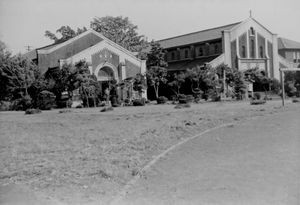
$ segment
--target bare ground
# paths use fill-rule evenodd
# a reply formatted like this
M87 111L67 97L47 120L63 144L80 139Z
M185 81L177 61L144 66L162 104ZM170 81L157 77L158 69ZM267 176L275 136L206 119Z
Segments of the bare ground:
M46 111L40 114L32 115L24 115L24 112L0 112L0 185L17 184L28 187L35 192L45 194L67 204L75 204L100 203L105 204L116 195L125 184L134 176L150 161L164 150L184 139L192 136L200 132L224 123L243 121L253 117L265 115L292 109L299 109L299 104L288 103L284 110L280 106L280 101L271 101L264 105L249 106L249 102L229 102L193 104L191 108L174 109L174 105L151 105L143 107L127 107L117 108L113 111L104 113L99 112L100 108L82 109L74 109L70 112L62 113L58 110Z

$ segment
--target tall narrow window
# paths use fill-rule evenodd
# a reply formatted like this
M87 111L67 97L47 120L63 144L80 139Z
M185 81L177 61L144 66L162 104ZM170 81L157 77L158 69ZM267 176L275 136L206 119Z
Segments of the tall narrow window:
M185 58L189 58L189 52L186 48L185 53Z
M199 54L197 55L202 56L203 56L203 48L201 46L199 49Z
M260 46L260 58L264 58L264 51L262 46Z
M250 30L250 35L255 35L255 33L253 27L251 27Z
M254 39L251 39L251 58L255 58L255 44Z
M242 46L242 58L246 58L246 50L245 46Z
M218 43L217 45L216 43L214 47L215 51L215 53L216 55L219 51Z
M175 60L175 53L173 51L171 54L171 60Z

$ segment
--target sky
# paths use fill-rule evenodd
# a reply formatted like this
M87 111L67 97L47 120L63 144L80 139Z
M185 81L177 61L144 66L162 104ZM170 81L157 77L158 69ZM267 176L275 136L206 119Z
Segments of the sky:
M144 35L150 40L158 40L192 32L220 26L246 20L249 16L249 11L252 10L252 16L272 32L279 36L300 42L300 0L0 0L0 40L4 42L13 53L21 52L25 52L28 45L35 49L52 43L53 42L44 36L46 30L54 32L63 25L69 25L74 29L85 26L88 28L91 20L95 17L112 16L119 16L128 17L131 22L138 26L138 33Z

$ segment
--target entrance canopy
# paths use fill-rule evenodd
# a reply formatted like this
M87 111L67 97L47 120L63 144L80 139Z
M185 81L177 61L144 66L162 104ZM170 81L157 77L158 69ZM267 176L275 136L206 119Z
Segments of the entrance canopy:
M98 75L98 80L101 81L110 81L114 79L114 76L113 69L109 67L105 66L106 67L103 67L99 70Z

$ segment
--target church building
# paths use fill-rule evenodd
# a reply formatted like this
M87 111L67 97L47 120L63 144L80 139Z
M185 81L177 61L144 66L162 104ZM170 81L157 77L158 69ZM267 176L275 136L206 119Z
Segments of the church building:
M223 63L228 65L229 67L243 71L248 69L257 67L269 77L273 78L280 79L279 67L289 67L293 66L291 62L283 56L280 55L278 46L282 47L278 37L264 26L250 16L249 18L244 21L231 24L215 28L200 31L161 40L158 41L167 53L166 55L166 59L168 63L168 70L172 72L178 72L201 66L209 65L215 67ZM300 54L300 44L293 49L298 49Z
M49 69L61 68L65 63L70 64L75 64L81 60L84 60L88 63L90 72L96 76L98 81L99 81L105 86L102 86L103 90L107 87L110 81L114 80L118 83L125 79L132 78L141 73L142 74L146 72L146 61L138 59L132 52L113 42L94 30L91 29L85 32L84 32L77 36L62 43L52 45L36 49L25 54L24 56L27 57L37 63L38 67L43 74ZM131 94L124 90L119 93L122 100Z

